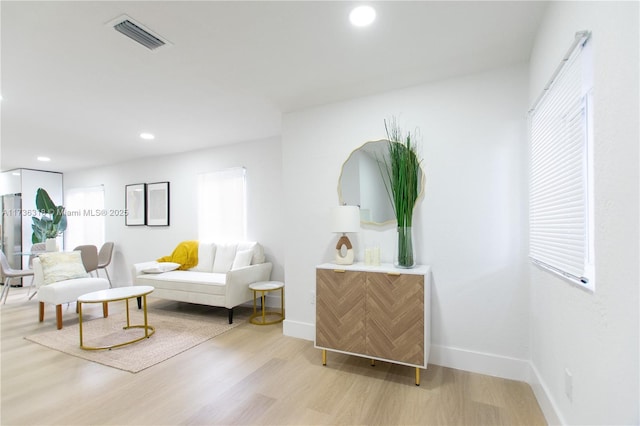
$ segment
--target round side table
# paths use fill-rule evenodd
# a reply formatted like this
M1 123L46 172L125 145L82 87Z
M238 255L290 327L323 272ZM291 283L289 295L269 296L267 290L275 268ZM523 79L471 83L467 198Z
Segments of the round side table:
M253 292L254 299L253 304L253 313L250 318L250 323L258 325L267 325L282 322L284 318L284 283L276 281L264 281L250 284L249 287ZM274 311L266 311L265 295L267 292L280 290L281 294L281 308L280 312ZM261 306L261 312L257 312L256 300L257 302L258 292L260 292ZM276 317L274 318L276 319L268 320L268 316Z

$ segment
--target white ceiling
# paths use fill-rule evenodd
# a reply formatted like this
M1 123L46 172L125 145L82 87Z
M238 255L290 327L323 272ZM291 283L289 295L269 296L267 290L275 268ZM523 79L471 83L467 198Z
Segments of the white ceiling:
M1 170L21 167L65 171L125 161L136 158L202 148L280 135L281 113L528 61L533 39L546 4L538 1L459 2L451 1L373 2L378 14L375 23L367 28L351 27L347 16L356 2L273 2L161 1L0 2L1 23ZM152 52L115 31L108 23L124 14L172 43ZM155 141L142 141L138 136L143 130L156 134ZM51 163L36 162L37 154L51 157Z

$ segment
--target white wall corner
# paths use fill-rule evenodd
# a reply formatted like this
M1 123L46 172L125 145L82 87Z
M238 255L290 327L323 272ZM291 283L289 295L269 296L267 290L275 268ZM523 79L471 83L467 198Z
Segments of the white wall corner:
M315 342L315 325L313 324L289 320L285 319L283 323L283 335L290 337L294 337Z

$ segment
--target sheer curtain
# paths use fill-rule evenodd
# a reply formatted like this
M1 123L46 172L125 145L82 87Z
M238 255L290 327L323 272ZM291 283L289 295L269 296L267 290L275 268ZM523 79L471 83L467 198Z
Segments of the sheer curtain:
M200 241L240 241L245 239L246 235L246 169L239 167L220 171L205 173L198 175L198 237Z
M64 239L65 250L70 250L80 245L90 244L95 245L99 249L105 241L105 219L104 186L96 186L98 187L77 188L73 188L66 191L65 195L67 220L68 224Z

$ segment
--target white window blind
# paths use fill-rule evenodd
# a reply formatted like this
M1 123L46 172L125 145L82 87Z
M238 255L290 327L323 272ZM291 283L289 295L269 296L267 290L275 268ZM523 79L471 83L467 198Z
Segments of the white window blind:
M530 172L530 257L535 263L593 291L595 283L593 255L593 198L591 144L592 137L591 124L591 94L592 84L589 33L576 34L576 40L543 93L530 112L531 165Z
M64 234L65 249L70 250L80 245L92 244L100 248L105 241L105 213L104 186L96 186L98 187L76 188L69 189L65 192L67 223L67 229Z
M246 169L240 167L221 171L205 173L198 175L198 238L202 241L241 241L245 239L246 233Z

